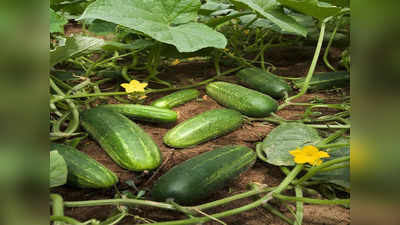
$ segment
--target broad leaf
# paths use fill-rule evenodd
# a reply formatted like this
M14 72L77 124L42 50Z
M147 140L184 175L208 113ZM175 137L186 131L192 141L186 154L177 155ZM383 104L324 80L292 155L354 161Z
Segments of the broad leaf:
M110 51L121 50L142 50L155 45L155 42L152 40L145 40L139 39L137 40L136 40L131 43L124 43L112 41L108 41L104 43L103 49Z
M316 129L310 127L300 123L286 123L279 126L272 130L264 140L262 144L262 148L266 155L268 163L279 166L293 166L296 164L293 159L293 156L288 152L297 148L301 148L306 145L314 145L318 143L321 139Z
M317 0L278 0L281 4L287 7L295 10L304 14L312 16L320 20L338 14L341 10L342 9L338 7L330 4L329 3L321 2Z
M324 181L338 185L343 187L347 189L350 189L350 166L346 166L348 167L333 170L324 172L320 172L314 175L311 179L316 180ZM324 161L328 161L341 157L350 155L350 147L343 147L339 148L333 148L325 150L329 153L330 157L326 159L324 159ZM342 143L347 144L349 143L348 139L342 138L333 143Z
M106 35L114 33L115 29L117 25L113 23L108 22L99 20L95 20L89 25L88 30L91 32L96 34L97 35Z
M66 162L63 157L56 151L51 151L50 154L50 171L49 186L52 187L60 186L66 183L67 179L67 172L68 174Z
M322 2L326 2L331 4L332 5L341 7L345 8L346 7L350 7L350 0L319 0Z
M205 4L201 5L199 12L200 14L205 15L209 15L213 13L214 12L223 10L227 10L231 5L224 3L213 0L208 0Z
M278 26L283 32L294 33L305 37L307 34L307 29L297 23L294 19L287 15L285 13L282 7L280 7L276 0L231 0L234 2L238 2L245 5L255 11L259 14Z
M50 33L64 33L64 25L68 23L68 20L62 16L58 14L52 9L50 7L50 24L49 29Z
M92 51L101 50L101 48L104 44L104 40L102 39L95 38L91 37L76 36L74 37L70 37L66 39L65 45L61 46L58 47L53 50L50 51L50 66L53 66L60 62L61 62L69 58L79 55L83 53L87 53Z
M195 22L198 16L197 13L200 7L200 1L196 0L104 0L97 0L88 7L79 19L98 19L122 25L141 32L161 42L174 45L181 52L192 52L207 47L224 48L227 43L226 38L220 33L203 24Z

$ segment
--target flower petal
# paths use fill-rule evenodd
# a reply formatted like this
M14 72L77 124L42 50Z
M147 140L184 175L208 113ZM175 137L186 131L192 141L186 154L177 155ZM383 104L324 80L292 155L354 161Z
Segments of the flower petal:
M318 154L319 158L327 158L331 156L326 152L322 151L319 151Z

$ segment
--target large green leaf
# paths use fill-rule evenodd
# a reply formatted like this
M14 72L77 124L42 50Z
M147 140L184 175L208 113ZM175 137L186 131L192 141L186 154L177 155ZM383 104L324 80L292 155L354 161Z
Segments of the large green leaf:
M329 3L321 2L317 0L278 0L281 4L287 7L295 10L304 14L309 15L321 20L328 17L333 16L337 14L342 10L338 7L330 4Z
M311 179L316 180L324 181L338 185L343 187L347 189L350 189L350 166L348 165L347 167L333 170L324 172L320 172L314 175ZM325 150L329 153L330 157L324 160L324 161L328 161L341 157L350 155L350 147L342 147L338 148L333 148ZM348 144L350 140L343 138L341 138L334 142L335 143L339 143Z
M341 7L345 8L343 7L350 7L350 0L319 0L322 2L326 2L331 4L332 5Z
M303 36L307 36L307 29L299 24L294 19L287 15L285 13L282 7L280 7L276 0L231 0L234 2L238 2L245 5L270 21L275 24L284 32L292 33L297 34Z
M195 22L198 16L197 13L201 5L199 0L98 0L87 7L80 19L99 19L128 27L141 32L161 42L171 44L177 47L180 52L192 52L207 47L224 48L227 43L226 38L220 33L203 24Z
M53 50L50 51L50 66L54 66L54 65L67 59L81 54L83 53L87 53L92 51L101 50L101 48L104 44L104 41L105 40L91 37L77 36L73 36L75 37L70 37L65 41L65 45L61 46L58 47Z
M262 148L265 153L267 157L267 162L274 165L281 166L293 166L296 164L293 159L293 156L288 152L297 148L300 148L306 145L314 145L318 143L321 139L316 129L310 127L300 123L285 123L272 130L269 134L264 140L262 144Z
M89 25L88 30L89 31L97 35L106 35L114 33L116 29L116 24L104 21L99 20L95 20Z
M50 187L54 187L62 185L66 183L67 179L67 174L68 172L66 163L62 156L56 151L51 151L50 154L50 172L49 185Z
M64 33L64 25L68 23L68 20L62 16L58 14L52 9L50 7L50 18L49 29L50 33L55 33L59 32L60 33Z

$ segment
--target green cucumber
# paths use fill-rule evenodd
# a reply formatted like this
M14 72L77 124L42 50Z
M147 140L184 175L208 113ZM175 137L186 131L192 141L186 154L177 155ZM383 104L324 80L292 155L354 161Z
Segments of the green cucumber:
M242 83L246 84L249 87L256 90L271 96L275 98L282 98L289 94L292 90L288 83L283 80L276 75L266 71L256 68L247 68L239 71L236 75Z
M70 146L62 144L55 144L51 143L51 150L57 150L64 159L67 165L68 169L68 174L67 183L73 186L81 188L106 188L111 187L118 182L118 177L111 171L95 160L90 157L86 154Z
M175 92L160 98L154 101L151 105L157 107L163 108L167 108L169 109L174 107L185 103L196 98L200 95L200 92L196 89L185 89L187 90L183 90Z
M226 146L199 155L188 160L174 167L156 181L151 190L151 197L155 200L160 201L164 201L168 198L172 198L176 202L180 204L192 204L209 196L229 183L226 183L251 167L257 159L256 155L252 149L242 146Z
M151 170L156 168L162 163L161 154L158 147L149 135L131 120L119 113L109 110L98 108L91 109L81 113L81 124L86 131L93 137L116 163L123 168L130 170L136 171Z
M110 104L106 105L102 105L97 107L98 108L109 109L117 112L136 120L145 121L151 122L166 123L176 122L177 118L177 114L175 111L151 106L136 104Z
M175 127L166 133L163 139L165 144L172 147L179 148L191 147L215 138L226 134L238 128L242 125L243 119L242 115L238 112L234 110L228 109L214 109L216 110L211 110L198 115L179 124Z
M340 71L342 72L326 72L314 74L312 78L309 83L309 90L322 90L331 89L335 87L339 88L349 86L350 82L350 77L349 73L345 71ZM295 87L300 89L304 84L306 78L302 78L297 80L293 82L295 86Z
M247 116L256 117L264 117L277 110L278 106L277 102L269 96L260 92L238 85L225 82L214 82L206 85L206 90L207 94L219 103L229 108L235 109Z

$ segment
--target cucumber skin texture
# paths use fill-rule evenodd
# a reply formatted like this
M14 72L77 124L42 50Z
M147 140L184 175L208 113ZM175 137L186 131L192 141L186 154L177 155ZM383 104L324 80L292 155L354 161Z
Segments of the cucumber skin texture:
M151 107L152 106L163 108L167 108L169 109L174 107L185 103L196 98L200 95L200 92L196 89L185 89L187 90L183 90L175 92L160 98L151 103Z
M257 91L238 85L225 82L214 82L206 85L206 91L209 96L219 103L225 106L239 111L243 114L247 116L254 117L263 117L267 116L272 112L276 111L278 107L278 103L271 97L267 95Z
M179 148L191 147L215 138L226 134L238 128L242 125L243 121L243 116L238 112L234 110L228 109L216 109L205 112L187 120L179 124L175 127L167 132L163 138L165 144L172 147Z
M103 105L96 107L99 108L112 110L137 120L151 122L163 123L167 123L176 122L178 116L176 112L172 110L155 107L151 106L135 104L110 104L106 105Z
M180 164L171 169L157 180L153 186L151 192L151 197L157 201L164 201L168 198L173 198L178 204L192 204L199 200L204 199L214 192L226 185L228 181L234 178L251 167L255 162L257 157L252 149L242 146L226 146L199 155Z
M118 182L118 178L112 171L108 169L98 162L90 157L86 154L70 146L62 144L56 144L52 143L50 148L59 152L62 156L66 162L68 169L68 176L67 181L70 185L81 188L106 188L111 187Z
M239 71L236 75L242 83L243 83L254 89L278 99L285 97L285 93L289 94L292 90L289 84L280 78L273 74L267 71L262 70L257 68L247 68Z
M339 71L341 72L326 72L314 74L311 80L310 79L309 88L311 90L324 90L336 87L344 87L350 83L350 75L348 72L344 71ZM295 80L294 83L295 87L300 89L305 81L305 78L301 78L303 79Z
M123 115L114 111L97 108L92 109L81 112L81 124L86 131L94 138L107 153L117 164L123 168L134 171L152 170L156 168L161 164L162 158L159 148L148 134L132 121Z

